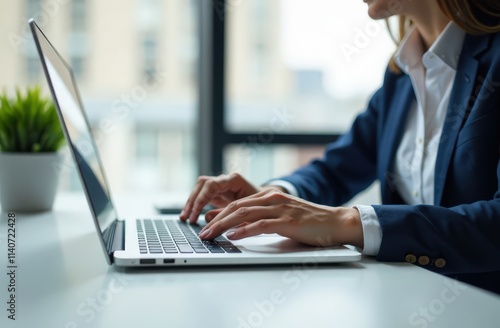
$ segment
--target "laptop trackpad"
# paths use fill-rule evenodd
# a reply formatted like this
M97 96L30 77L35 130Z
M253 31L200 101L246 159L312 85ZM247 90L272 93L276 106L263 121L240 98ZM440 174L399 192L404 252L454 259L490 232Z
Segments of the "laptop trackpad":
M247 252L264 253L269 254L299 252L310 252L319 248L316 246L312 246L304 244L276 234L264 234L235 241L231 242L243 251Z

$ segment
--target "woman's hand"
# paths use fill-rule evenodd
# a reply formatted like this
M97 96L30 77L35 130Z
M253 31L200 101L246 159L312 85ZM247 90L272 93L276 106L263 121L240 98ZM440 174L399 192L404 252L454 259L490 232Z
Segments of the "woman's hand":
M306 244L324 246L348 244L363 248L363 232L359 212L353 208L329 207L315 204L284 193L276 189L267 189L241 199L233 201L223 209L206 213L208 223L199 234L201 239L212 239L228 230L226 236L230 239L239 239L264 233L275 233Z
M227 175L221 175L216 177L202 176L198 178L197 183L189 197L185 206L180 215L180 219L184 221L189 219L189 223L195 223L203 208L208 204L210 204L218 208L227 206L231 202L251 195L256 193L260 190L254 186L237 173ZM217 213L221 210L215 210L208 213Z

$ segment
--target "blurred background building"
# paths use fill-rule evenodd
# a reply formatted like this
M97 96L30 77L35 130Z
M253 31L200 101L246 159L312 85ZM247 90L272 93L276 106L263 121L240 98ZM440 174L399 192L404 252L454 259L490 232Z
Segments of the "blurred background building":
M0 86L8 91L31 84L46 84L27 24L28 16L34 18L74 70L82 98L91 122L112 189L118 191L149 191L189 190L196 180L197 162L195 152L195 135L199 61L198 5L200 0L20 0L0 2ZM277 133L328 133L345 131L357 113L363 111L370 96L381 83L386 63L394 48L382 23L368 20L365 3L322 0L227 0L227 7L219 13L227 25L226 70L227 120L224 125L231 131L256 131L257 144L230 145L225 151L226 171L239 171L258 184L278 175L287 173L321 154L322 146L306 147L266 145L266 139ZM61 189L80 189L77 176L68 163L68 174L64 175Z

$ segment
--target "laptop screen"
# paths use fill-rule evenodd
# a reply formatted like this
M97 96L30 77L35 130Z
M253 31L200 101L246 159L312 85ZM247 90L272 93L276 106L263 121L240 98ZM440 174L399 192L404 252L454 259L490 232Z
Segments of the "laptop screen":
M106 229L118 218L111 202L109 190L96 147L79 95L72 71L33 20L29 20L33 34L55 104L58 110L60 120L75 161L89 203L102 237Z

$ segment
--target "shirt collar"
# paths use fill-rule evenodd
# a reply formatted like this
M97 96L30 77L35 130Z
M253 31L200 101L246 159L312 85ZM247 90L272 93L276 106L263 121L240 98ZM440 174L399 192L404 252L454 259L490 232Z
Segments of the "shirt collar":
M432 54L441 59L446 65L455 70L457 69L458 63L464 40L465 32L458 27L454 22L450 22L424 55L422 40L419 32L414 26L409 30L401 42L395 54L395 61L399 68L408 74L408 72L418 65L422 63L422 57L428 54Z

